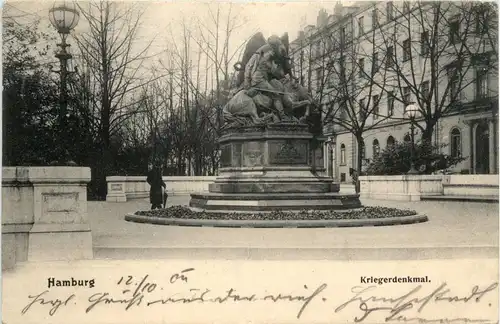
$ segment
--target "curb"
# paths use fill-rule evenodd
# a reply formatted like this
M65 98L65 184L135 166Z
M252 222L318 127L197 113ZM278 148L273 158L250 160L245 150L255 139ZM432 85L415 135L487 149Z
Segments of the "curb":
M408 246L404 244L400 247L362 247L358 246L306 247L295 246L289 247L248 247L238 246L234 247L208 246L204 245L187 247L151 246L94 246L94 259L101 260L123 260L132 259L136 260L167 259L195 259L206 260L219 259L226 260L230 259L235 260L324 260L348 261L357 260L363 261L374 260L380 261L385 260L421 260L444 259L498 259L498 246L438 246L434 247L422 246Z
M243 227L256 228L324 228L347 227L384 226L399 225L403 225L426 222L428 219L426 215L419 214L408 216L384 218L364 219L321 220L221 220L189 219L167 218L145 216L132 214L127 214L124 219L129 222L144 223L158 225L183 226L208 227L226 227L239 228Z
M421 196L421 201L454 201L467 202L490 203L499 203L499 197L495 196L449 196L438 195L434 196Z

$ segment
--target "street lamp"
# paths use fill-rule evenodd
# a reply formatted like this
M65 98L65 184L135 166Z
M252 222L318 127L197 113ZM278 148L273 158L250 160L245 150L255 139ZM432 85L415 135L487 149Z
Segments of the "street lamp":
M411 161L410 170L406 173L411 175L414 174L418 174L418 172L415 168L414 162L415 156L414 157L415 151L415 141L414 137L415 133L415 118L419 110L419 107L414 103L410 103L406 108L406 113L410 119L411 139L411 148L410 152L411 158L410 156Z
M329 158L329 175L333 178L335 174L334 169L334 156L336 141L335 137L330 137L328 141L326 143L328 144Z
M77 24L79 20L79 13L74 2L65 1L55 2L53 7L49 11L49 18L51 23L57 30L61 38L61 43L57 44L61 49L55 56L60 60L60 71L58 71L60 75L60 109L58 117L59 135L59 144L61 147L62 153L58 164L74 165L77 164L69 159L68 146L70 136L66 132L65 118L69 117L67 114L67 85L66 87L68 71L67 64L72 56L65 48L71 46L65 42L70 32Z

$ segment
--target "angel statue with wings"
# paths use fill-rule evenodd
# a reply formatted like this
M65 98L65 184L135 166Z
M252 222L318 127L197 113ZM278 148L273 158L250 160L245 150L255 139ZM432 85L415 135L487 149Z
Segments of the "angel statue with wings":
M281 38L275 35L269 37L267 42L261 33L257 33L250 40L246 46L242 61L234 65L238 74L228 102L224 108L224 116L227 124L235 125L254 124L285 121L290 122L296 122L303 121L309 113L309 107L313 101L307 92L293 77L288 51L288 35L286 34ZM296 112L300 108L304 108L304 112L301 116L297 116Z

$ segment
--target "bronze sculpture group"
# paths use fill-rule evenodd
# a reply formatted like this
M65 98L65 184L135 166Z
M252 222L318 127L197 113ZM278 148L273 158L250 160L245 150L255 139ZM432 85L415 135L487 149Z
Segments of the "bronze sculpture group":
M234 65L238 73L234 83L231 88L229 100L223 109L226 126L237 126L263 124L278 123L284 122L289 123L304 123L310 114L313 101L307 90L297 81L293 75L289 54L288 34L281 37L273 35L266 40L261 33L256 33L246 45L242 60Z

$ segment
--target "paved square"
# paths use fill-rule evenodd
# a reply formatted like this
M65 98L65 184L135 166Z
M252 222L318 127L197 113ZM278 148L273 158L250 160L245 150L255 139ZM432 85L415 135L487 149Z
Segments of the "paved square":
M476 257L498 257L498 204L462 202L404 202L364 200L362 204L413 209L428 216L428 222L418 224L381 227L341 228L286 228L282 229L244 228L221 228L165 226L124 222L124 214L150 208L147 199L139 199L123 203L89 202L88 209L92 227L95 258L186 258L248 258L321 259L325 258L338 259L418 259ZM189 196L171 196L167 205L188 205Z

